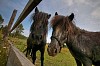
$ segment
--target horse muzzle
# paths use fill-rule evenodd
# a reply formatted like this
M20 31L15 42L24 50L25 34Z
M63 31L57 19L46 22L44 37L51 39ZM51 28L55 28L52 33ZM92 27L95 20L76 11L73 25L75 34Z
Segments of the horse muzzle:
M47 48L48 54L49 56L53 56L53 57L57 55L58 51L57 53L57 49L54 49L49 47Z

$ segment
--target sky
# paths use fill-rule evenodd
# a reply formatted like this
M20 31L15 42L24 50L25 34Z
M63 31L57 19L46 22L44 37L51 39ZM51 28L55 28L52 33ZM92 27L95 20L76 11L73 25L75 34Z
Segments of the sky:
M50 19L49 18L49 23L50 21L54 15L56 11L57 12L58 12L59 15L62 15L67 16L71 14L72 13L76 14L75 15L74 21L75 21L76 26L82 29L89 31L94 31L92 32L100 31L100 0L42 0L40 4L37 6L39 10L40 11L48 13L52 15ZM20 14L24 8L28 1L29 0L0 0L0 13L4 19L4 25L8 24L9 21L11 16L14 9L18 10L17 13L16 17L14 21L15 23L17 19ZM32 23L31 20L31 14L34 13L34 9L23 21L22 23L24 27L25 30L24 31L23 35L27 36L27 38L29 34L29 30ZM52 31L52 29L49 29L47 38L47 42L50 42L50 38Z

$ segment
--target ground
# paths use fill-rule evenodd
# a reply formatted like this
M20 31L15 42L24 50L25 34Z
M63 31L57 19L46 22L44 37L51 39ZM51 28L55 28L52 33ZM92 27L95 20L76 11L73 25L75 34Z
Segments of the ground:
M45 54L44 59L45 57L44 62L44 66L76 66L75 60L74 59L70 53L68 49L69 48L64 48L60 51L62 52L57 55L58 56L53 57L49 56L47 52L47 44L46 47L45 52L44 56ZM3 45L2 40L2 36L0 32L0 66L6 66L7 57L6 50L7 49L3 48L2 43ZM9 38L16 47L22 52L23 52L26 47L26 39L21 39L9 37ZM40 66L40 52L38 51L37 53L36 66ZM30 60L31 62L31 58L29 58ZM25 54L25 53L24 52L24 54Z
M61 53L60 52L57 56L53 57L49 56L47 52L47 44L46 47L44 57L44 66L76 66L76 64L74 59L70 53L68 49L69 48L62 48ZM3 47L3 45L2 36L0 32L0 66L6 66L7 57L7 53L6 48ZM10 41L22 52L26 49L26 39L22 39L9 37ZM36 66L40 66L40 62L41 64L40 59L40 52L38 51L37 53ZM32 61L31 58L32 57L28 57L30 61Z
M62 52L57 55L58 56L53 57L49 56L47 52L47 47L46 45L45 55L44 59L45 57L44 62L44 66L76 66L75 60L74 59L70 53L68 49L69 48L64 48L60 51ZM9 39L12 39L13 45L14 43L16 47L22 52L23 52L26 47L26 40L25 39L11 38ZM40 66L40 52L38 51L37 53L36 66ZM24 54L25 54L25 53L24 52ZM30 58L30 60L31 60L31 59Z

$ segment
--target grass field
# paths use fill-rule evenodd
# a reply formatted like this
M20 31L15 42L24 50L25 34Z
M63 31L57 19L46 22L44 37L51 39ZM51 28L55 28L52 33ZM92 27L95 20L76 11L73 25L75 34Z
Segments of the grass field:
M0 44L0 66L6 66L7 57L6 53L6 49L4 49Z
M3 37L1 33L1 30L0 32L0 66L6 66L7 56L6 52L6 48L3 48L3 44L4 44L2 40L2 36Z
M44 62L44 66L76 66L76 64L73 57L71 55L68 49L66 48L64 48L60 51L62 52L57 55L58 56L53 57L49 56L47 52L47 47L46 45L45 55L44 59L45 57ZM26 40L15 38L9 38L12 39L12 40L17 48L21 51L25 51L24 50L26 47ZM37 53L36 66L40 66L40 52L38 51ZM30 58L30 60L31 60L31 59Z

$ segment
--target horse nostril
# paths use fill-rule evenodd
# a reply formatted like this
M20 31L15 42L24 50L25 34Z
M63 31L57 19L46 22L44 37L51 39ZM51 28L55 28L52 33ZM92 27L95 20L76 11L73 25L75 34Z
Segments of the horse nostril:
M57 49L55 49L55 53L57 53Z
M47 46L50 47L50 45Z
M40 35L39 39L42 39L42 35Z

